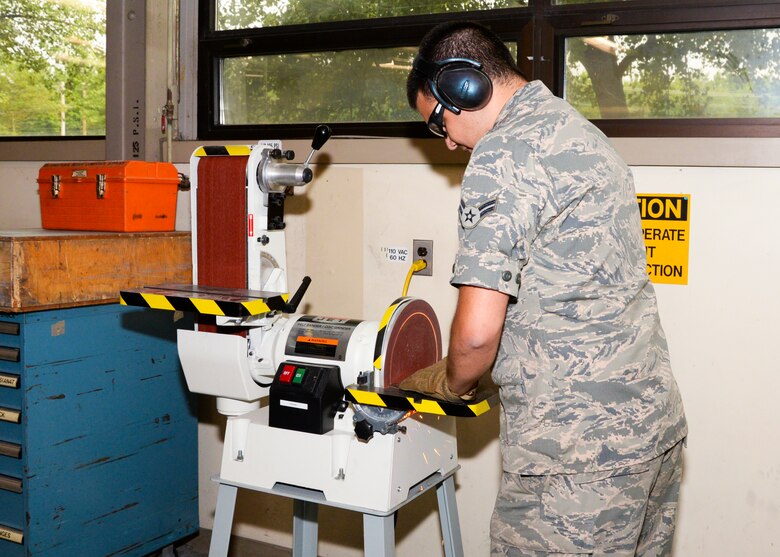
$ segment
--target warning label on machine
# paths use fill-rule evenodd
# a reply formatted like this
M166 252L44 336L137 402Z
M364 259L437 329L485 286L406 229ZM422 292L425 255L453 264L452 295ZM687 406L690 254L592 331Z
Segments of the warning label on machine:
M638 194L637 199L640 211L647 258L647 271L652 283L681 284L688 284L689 229L690 219L690 194Z
M357 326L362 322L358 320L332 318L306 315L298 319L291 330L286 342L285 355L290 356L308 356L345 361L346 349L350 337Z

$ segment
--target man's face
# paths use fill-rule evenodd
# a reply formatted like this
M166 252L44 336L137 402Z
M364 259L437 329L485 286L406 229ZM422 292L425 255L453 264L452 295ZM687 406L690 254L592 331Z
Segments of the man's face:
M435 98L426 96L422 92L418 92L417 103L417 109L425 121L430 124L433 119L434 127L443 128L445 143L450 150L460 148L470 152L481 137L485 132L480 130L479 124L480 122L479 111L470 112L462 111L458 116L438 104Z

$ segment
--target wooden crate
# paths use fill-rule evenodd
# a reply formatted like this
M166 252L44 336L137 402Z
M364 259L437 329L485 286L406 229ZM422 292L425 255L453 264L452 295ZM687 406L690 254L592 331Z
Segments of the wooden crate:
M145 232L141 233L75 232L31 229L27 230L0 231L0 311L19 312L117 302L120 290L169 283L191 283L191 245L189 232Z

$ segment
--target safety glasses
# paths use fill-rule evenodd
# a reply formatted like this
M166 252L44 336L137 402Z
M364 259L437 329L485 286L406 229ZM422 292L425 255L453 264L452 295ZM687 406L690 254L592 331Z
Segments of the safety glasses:
M434 134L445 139L448 136L443 122L444 106L439 102L432 111L427 122L428 129Z

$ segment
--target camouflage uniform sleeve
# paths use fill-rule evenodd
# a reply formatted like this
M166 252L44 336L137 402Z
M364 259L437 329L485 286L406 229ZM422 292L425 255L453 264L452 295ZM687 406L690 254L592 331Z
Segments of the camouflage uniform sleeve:
M456 286L467 285L493 289L517 299L520 283L520 274L529 257L529 246L538 233L543 202L550 187L549 179L529 146L513 137L497 135L487 135L472 154L461 185L459 248L456 256L451 283Z

